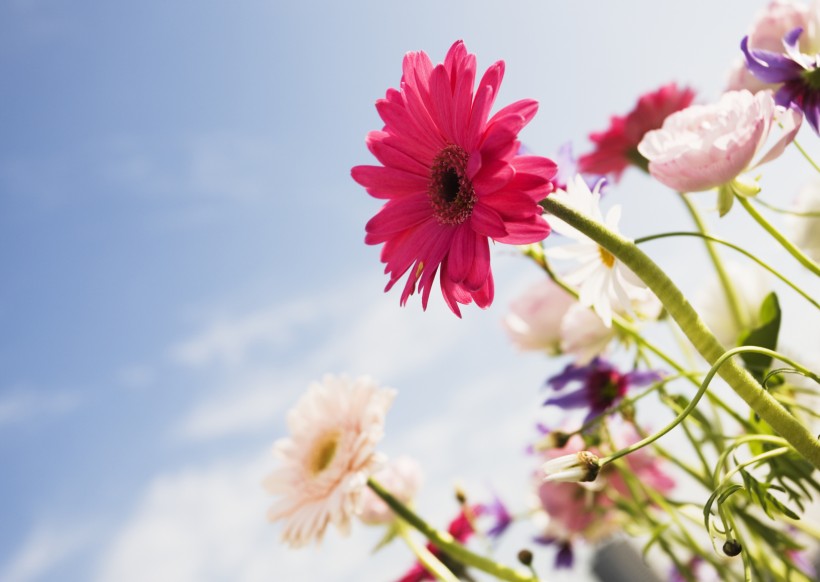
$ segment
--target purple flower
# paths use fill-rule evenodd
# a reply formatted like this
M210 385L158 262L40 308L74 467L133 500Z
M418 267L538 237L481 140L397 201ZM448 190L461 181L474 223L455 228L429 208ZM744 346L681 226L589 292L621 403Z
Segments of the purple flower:
M630 388L637 386L644 386L660 380L662 376L661 372L651 370L643 371L636 370L623 374L612 364L600 358L595 358L587 366L568 365L562 372L548 380L547 385L556 393L563 391L569 385L573 385L573 389L565 393L553 395L545 401L543 405L551 405L566 409L589 408L585 422L593 417L605 412L622 399Z
M754 76L767 83L782 83L775 95L776 104L785 107L793 106L801 110L816 133L820 134L820 54L812 56L801 52L798 46L798 40L804 29L796 28L786 34L783 39L785 54L759 49L751 49L748 45L748 36L742 39L741 48L745 56L747 67Z
M554 564L555 569L567 569L572 568L574 559L572 544L570 540L549 536L538 536L533 541L541 545L557 545L557 551Z
M513 521L513 517L499 497L495 494L491 503L481 505L480 513L490 517L494 520L492 526L484 533L490 538L494 539L499 537L503 534Z

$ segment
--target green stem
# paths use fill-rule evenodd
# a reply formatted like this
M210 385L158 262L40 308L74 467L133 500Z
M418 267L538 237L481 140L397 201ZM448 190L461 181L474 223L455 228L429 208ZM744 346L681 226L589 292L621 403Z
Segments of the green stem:
M409 548L428 572L438 579L444 582L458 582L458 578L433 554L423 545L419 544L410 534L407 527L404 522L398 521L398 532L400 536Z
M454 559L468 566L472 566L490 574L502 580L513 582L536 582L531 574L502 565L485 557L474 553L456 541L449 533L440 531L434 528L386 490L372 478L368 478L368 485L398 516L420 532L434 545Z
M671 237L683 237L685 236L702 238L706 240L724 245L742 254L756 263L771 273L786 284L803 297L815 307L820 309L820 304L816 300L806 293L778 271L751 253L740 247L730 242L707 234L695 232L676 231L674 232L664 233L642 237L635 240L635 244L641 244L645 242Z
M793 140L792 144L793 143L797 148L803 156L814 168L816 170L820 173L820 167L811 157L805 150L798 142L797 140Z
M546 210L571 225L607 250L640 277L658 298L671 316L704 359L712 366L724 355L725 349L707 327L679 289L660 268L632 242L551 197L547 197L541 203ZM719 368L720 375L747 404L816 468L820 468L820 441L804 426L778 403L746 370L730 359L726 359L726 364Z
M723 287L732 317L738 329L745 329L748 323L747 319L742 309L737 291L723 264L723 263L712 242L708 237L708 232L704 223L697 209L685 193L679 193L680 197L684 203L692 218L700 234L704 235L706 248L714 266L722 287Z
M758 196L751 198L754 202L765 207L770 210L778 213L785 214L797 217L810 218L820 218L820 211L796 211L778 207L771 204L763 200Z
M820 275L820 267L810 258L792 243L759 213L749 201L746 197L737 196L739 202L756 221L792 255L804 266L816 275Z

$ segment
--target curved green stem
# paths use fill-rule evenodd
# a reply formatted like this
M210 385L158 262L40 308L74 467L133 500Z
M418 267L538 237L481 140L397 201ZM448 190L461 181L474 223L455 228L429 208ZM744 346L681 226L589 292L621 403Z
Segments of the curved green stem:
M820 218L820 211L796 211L778 207L771 204L763 200L758 196L751 198L754 202L765 207L771 211L792 216L806 218Z
M746 328L748 321L741 307L737 291L731 279L728 275L721 259L710 239L705 225L697 209L694 205L684 193L679 193L680 197L684 203L692 218L700 234L704 235L706 248L725 293L732 317L737 328L742 329Z
M398 516L421 533L434 545L454 559L468 566L472 566L490 574L499 579L514 582L535 582L536 580L531 574L502 565L488 558L474 553L455 540L449 533L440 531L434 528L386 490L377 482L373 478L369 478L367 484Z
M820 309L820 305L817 301L772 267L751 253L740 247L728 241L706 234L698 232L675 231L675 232L664 233L642 237L635 240L635 244L641 244L645 242L671 237L685 237L685 236L702 238L706 240L724 245L742 254L756 263L771 273L786 284L803 297L814 306Z
M419 544L409 533L408 529L405 523L399 520L398 522L398 534L417 558L424 568L437 579L443 582L459 582L457 577L433 554L423 545Z
M797 247L792 243L759 213L749 201L746 197L737 196L739 202L756 221L792 255L804 266L816 275L820 276L820 267Z
M607 250L636 274L658 298L699 353L712 367L723 356L726 350L713 335L679 289L660 268L632 242L551 197L547 197L541 203L546 210L571 225ZM746 370L730 359L725 359L725 365L719 367L719 374L750 407L801 454L816 467L820 469L820 441L769 394Z

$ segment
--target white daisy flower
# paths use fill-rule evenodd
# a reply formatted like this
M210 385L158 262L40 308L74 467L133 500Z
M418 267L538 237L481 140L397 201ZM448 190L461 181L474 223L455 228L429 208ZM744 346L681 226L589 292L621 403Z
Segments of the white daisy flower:
M274 453L283 464L264 480L267 491L279 497L267 515L270 521L284 521L282 540L293 547L321 541L328 524L332 523L344 534L348 534L351 518L360 508L368 477L381 467L382 462L375 449L383 434L384 418L396 394L394 390L379 387L368 376L351 380L344 376L325 375L321 383L314 383L286 417L291 436L277 441L274 445Z
M619 309L629 314L633 314L632 302L641 298L646 292L646 288L633 272L619 261L608 251L564 221L552 216L547 220L555 232L575 240L575 244L551 248L546 251L547 256L557 259L575 260L581 264L563 277L566 282L579 288L579 303L593 308L607 327L611 327L612 314ZM560 189L549 196L595 221L603 224L609 229L619 234L618 225L621 214L621 205L612 206L604 219L600 209L600 181L592 192L579 174L574 180L568 182L566 191Z
M788 215L785 220L790 236L794 243L815 261L820 261L820 216L800 216ZM820 181L814 181L803 188L794 203L793 210L800 213L820 213Z

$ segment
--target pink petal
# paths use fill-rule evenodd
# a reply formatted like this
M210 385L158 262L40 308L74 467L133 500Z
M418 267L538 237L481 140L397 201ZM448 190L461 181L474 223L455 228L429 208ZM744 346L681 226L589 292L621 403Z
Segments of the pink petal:
M555 162L545 157L529 155L521 155L513 158L510 162L516 170L516 174L523 174L536 176L540 178L545 182L549 181L554 178L557 172L557 166Z
M474 244L473 258L468 275L463 281L464 286L471 292L479 291L486 283L490 270L490 255L489 244L487 238L473 234Z
M350 174L356 182L365 187L369 194L377 198L386 199L397 198L408 195L426 193L428 188L428 179L418 175L387 167L362 165L353 167Z
M461 225L457 230L452 240L448 257L449 275L451 279L456 282L461 282L467 277L471 270L475 258L476 250L476 235L468 225Z
M506 236L508 234L503 220L496 211L479 201L475 204L470 220L470 226L478 234L495 239Z
M473 187L479 197L491 194L503 188L512 180L515 175L513 167L503 160L496 159L487 164L482 166L480 170L472 180Z
M410 173L428 177L430 172L429 165L393 146L391 142L396 142L395 138L391 141L391 135L381 131L372 131L368 133L366 143L368 148L382 165L395 168Z
M750 170L778 158L785 150L785 149L794 139L801 126L803 117L800 111L793 108L789 108L779 116L778 121L783 125L782 130L784 133L766 153Z
M366 224L365 229L367 233L365 240L366 244L379 244L389 239L392 234L411 228L428 219L432 219L432 211L428 195L417 195L391 200L386 203L378 213Z
M541 217L535 216L527 221L506 222L505 226L509 234L503 237L497 237L496 241L508 244L528 244L538 242L544 240L549 234L551 230L550 225Z
M426 128L422 129L403 102L397 103L392 100L384 99L376 102L377 111L385 124L385 131L401 138L408 144L417 143L419 148L423 148L423 151L438 151L440 147L440 140L436 137Z
M467 143L471 109L473 98L473 86L475 81L476 71L476 60L475 55L469 54L464 60L463 64L459 70L451 73L451 81L456 75L453 99L453 104L455 112L453 126L456 143L465 144Z
M448 75L444 65L437 65L434 70L430 81L431 99L437 124L447 141L451 143L455 141L455 133L453 123L454 114L452 101L453 99L452 92Z
M517 191L512 191L508 188L501 191L485 196L481 197L481 204L489 207L496 211L502 218L505 223L510 220L527 220L534 216L541 216L542 210L538 205L528 194Z

